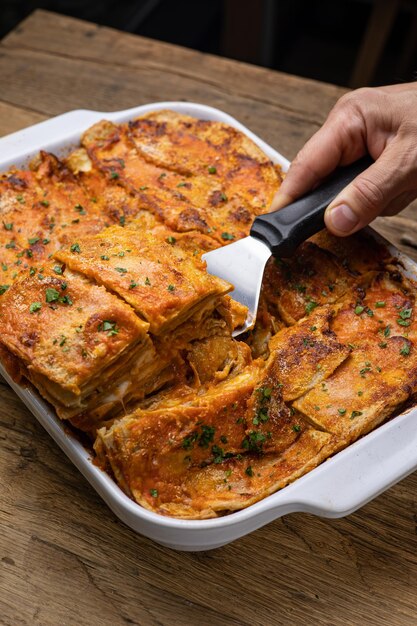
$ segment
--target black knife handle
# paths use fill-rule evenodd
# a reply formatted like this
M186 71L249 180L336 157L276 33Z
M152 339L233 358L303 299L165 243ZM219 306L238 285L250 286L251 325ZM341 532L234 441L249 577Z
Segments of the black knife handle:
M370 156L366 156L347 166L340 167L321 185L315 190L311 192L287 206L277 211L256 217L253 223L250 234L266 243L273 254L285 257L291 256L301 243L324 227L324 213L326 208L339 192L359 174L370 166L373 162Z

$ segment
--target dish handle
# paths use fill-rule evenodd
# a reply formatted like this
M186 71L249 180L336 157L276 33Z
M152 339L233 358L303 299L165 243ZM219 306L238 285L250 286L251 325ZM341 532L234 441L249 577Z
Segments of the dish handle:
M283 499L280 503L288 506L292 512L307 512L326 517L340 517L350 514L393 485L417 469L417 409L412 409L407 413L398 417L375 430L326 461L316 469L285 488L282 492Z

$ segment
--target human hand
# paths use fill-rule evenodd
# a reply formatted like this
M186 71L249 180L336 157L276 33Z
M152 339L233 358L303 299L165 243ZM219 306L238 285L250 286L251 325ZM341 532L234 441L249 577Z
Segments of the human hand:
M285 206L314 188L339 165L347 165L369 152L375 162L340 192L327 208L325 214L325 225L336 236L346 236L364 227L379 215L395 215L417 197L417 84L411 83L377 88L362 88L344 95L335 105L321 129L309 140L295 158L272 204L271 210L276 210Z

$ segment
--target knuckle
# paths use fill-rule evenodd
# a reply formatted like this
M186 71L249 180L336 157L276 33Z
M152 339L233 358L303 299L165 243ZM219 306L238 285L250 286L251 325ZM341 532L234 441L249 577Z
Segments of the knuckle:
M374 211L378 209L382 209L385 203L385 194L381 184L367 176L361 176L352 183L355 194L357 195L360 208L366 211Z
M363 87L347 93L342 96L337 102L337 106L352 108L362 107L364 103L374 102L375 100L380 98L383 94L383 92L377 88Z

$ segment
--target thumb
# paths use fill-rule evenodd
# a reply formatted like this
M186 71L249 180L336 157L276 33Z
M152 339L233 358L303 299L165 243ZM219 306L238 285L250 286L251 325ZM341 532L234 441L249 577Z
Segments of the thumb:
M390 144L381 155L378 160L343 189L327 208L324 217L327 229L337 236L345 236L360 230L374 220L378 215L382 214L388 205L405 191L405 178L404 174L407 168L397 167L400 158L395 153L395 147Z

